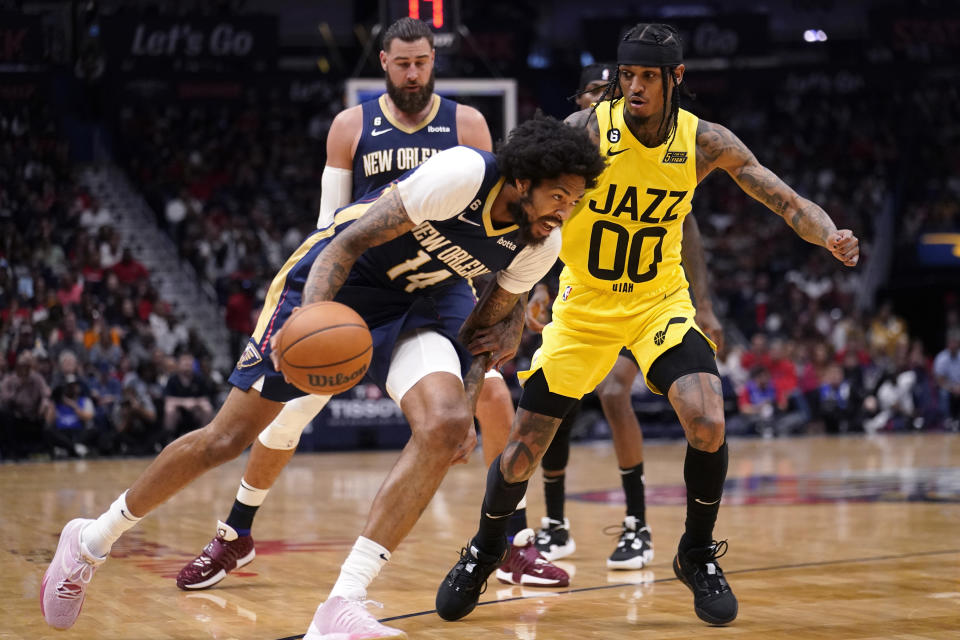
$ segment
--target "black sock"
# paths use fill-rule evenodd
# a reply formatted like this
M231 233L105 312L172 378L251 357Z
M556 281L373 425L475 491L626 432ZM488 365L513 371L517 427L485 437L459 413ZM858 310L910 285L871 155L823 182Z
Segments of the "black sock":
M522 508L516 510L508 519L506 531L508 542L512 542L517 533L527 528L526 508Z
M638 521L638 528L645 526L645 489L643 471L643 462L631 468L620 468L622 485L626 496L626 515L635 517Z
M252 506L244 504L235 499L232 509L228 518L226 524L233 528L241 536L250 535L254 518L259 506Z
M687 511L685 531L681 539L679 547L682 552L691 548L709 546L713 539L713 528L716 521L728 465L728 448L725 442L717 451L712 453L698 450L688 444L684 466L684 476L687 492Z
M486 489L478 531L472 542L482 552L493 555L499 555L504 549L506 530L509 518L525 495L528 482L524 481L511 484L506 482L500 470L500 455L491 464L488 471Z
M543 476L544 486L544 492L547 517L556 521L563 522L564 518L565 494L565 473L558 476Z

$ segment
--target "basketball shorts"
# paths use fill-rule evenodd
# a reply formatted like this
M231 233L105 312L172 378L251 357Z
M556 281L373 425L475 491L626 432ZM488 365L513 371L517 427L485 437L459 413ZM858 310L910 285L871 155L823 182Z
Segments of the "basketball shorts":
M416 294L387 289L368 281L354 269L334 299L356 310L369 326L373 340L373 356L365 378L387 392L387 376L395 346L400 337L420 329L429 329L449 339L457 352L463 373L469 367L472 357L456 338L461 326L476 304L473 291L465 281L461 280L439 290ZM247 390L262 377L262 385L257 385L263 398L283 402L307 395L285 381L282 375L274 369L270 356L270 339L283 325L294 309L301 306L303 289L310 268L317 256L333 237L324 230L317 230L308 236L275 277L270 286L254 332L229 378L229 382L242 390Z
M666 351L680 344L689 328L693 328L704 337L715 352L717 347L694 322L695 311L687 287L682 287L671 293L644 300L624 299L624 294L599 290L569 281L561 281L560 294L554 302L552 322L544 328L542 346L534 355L529 370L517 373L522 382L542 368L550 392L578 399L593 390L612 368L622 348L627 347L639 367L648 387L655 393L662 393L646 376L653 362Z

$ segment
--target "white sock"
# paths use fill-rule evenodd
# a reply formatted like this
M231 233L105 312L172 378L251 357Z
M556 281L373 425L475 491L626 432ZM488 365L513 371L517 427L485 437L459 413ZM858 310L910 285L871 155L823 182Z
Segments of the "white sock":
M341 567L341 571L337 580L328 597L340 596L346 599L362 600L366 598L366 588L379 573L381 569L389 559L391 554L385 547L360 535L353 546L347 558Z
M523 497L516 507L516 510L526 509L527 507L526 495L523 496Z
M254 487L242 478L236 497L237 500L243 504L250 506L257 507L261 506L267 495L270 489L259 489Z
M101 558L108 554L114 542L126 531L138 523L142 519L132 515L127 507L125 497L127 492L125 490L111 505L106 512L100 515L98 519L87 525L81 532L81 541L92 555Z

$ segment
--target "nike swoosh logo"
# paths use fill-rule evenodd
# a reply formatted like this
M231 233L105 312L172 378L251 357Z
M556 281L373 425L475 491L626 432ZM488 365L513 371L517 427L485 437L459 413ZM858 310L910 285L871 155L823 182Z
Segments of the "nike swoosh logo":
M465 212L460 214L457 218L458 219L463 222L476 226L481 226L480 223L476 222L465 217L463 217L467 215Z
M609 156L614 156L629 150L629 148L625 148L627 149L622 149L618 150L608 149L607 154Z
M720 500L720 498L714 501L710 502L703 501L698 498L695 498L695 502L705 505L713 505L717 504Z
M204 571L200 571L200 577L205 577L209 575L213 570L212 566Z
M372 130L371 132L371 136L375 137L383 134L393 130L393 128L387 128L389 129L379 130Z
M383 561L388 561L388 559L385 555L384 553L380 553L379 555L381 559L385 560Z

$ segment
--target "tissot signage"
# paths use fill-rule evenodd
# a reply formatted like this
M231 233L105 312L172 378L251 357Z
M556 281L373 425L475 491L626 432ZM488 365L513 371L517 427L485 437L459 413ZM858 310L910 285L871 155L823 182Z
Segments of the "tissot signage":
M276 16L244 15L221 18L199 17L164 17L154 16L140 17L120 16L106 19L103 30L109 60L115 69L122 71L142 70L161 67L167 70L194 71L228 70L240 67L253 71L266 70L274 66L277 48Z

